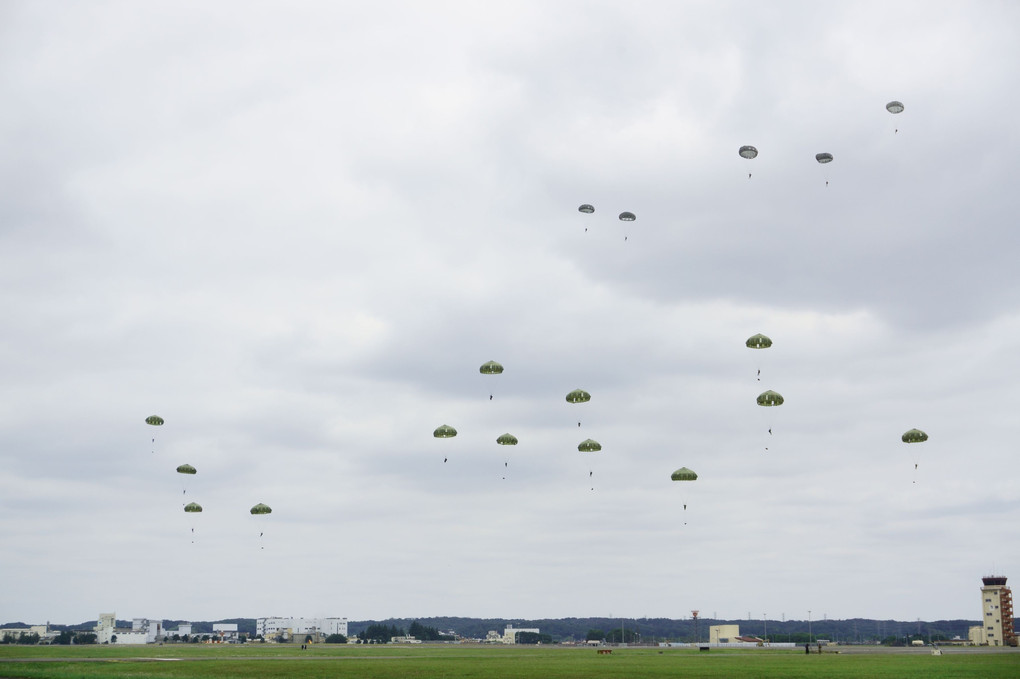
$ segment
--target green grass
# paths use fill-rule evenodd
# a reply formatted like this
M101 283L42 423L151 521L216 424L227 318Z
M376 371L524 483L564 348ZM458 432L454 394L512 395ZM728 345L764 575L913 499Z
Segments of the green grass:
M616 648L611 655L601 656L589 648L457 646L314 646L303 652L299 646L273 645L171 645L167 646L119 647L104 646L42 647L0 646L0 678L28 677L62 679L109 677L196 679L262 677L288 679L432 679L455 678L484 679L637 679L663 677L691 679L813 679L902 679L912 677L928 679L1011 679L1020 676L1020 650L946 649L943 656L931 656L927 649L911 649L898 652L836 652L807 655L800 651L712 649L708 654L686 649Z

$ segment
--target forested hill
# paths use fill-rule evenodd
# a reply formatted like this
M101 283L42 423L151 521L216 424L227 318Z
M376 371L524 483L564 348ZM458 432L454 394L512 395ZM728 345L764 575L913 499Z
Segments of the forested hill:
M752 619L700 619L696 622L690 619L647 618L633 619L610 618L512 619L487 619L456 617L432 617L428 618L394 618L382 620L349 621L349 633L352 638L372 624L383 624L405 630L415 621L442 631L451 630L466 638L484 638L488 631L502 632L507 625L517 628L539 628L542 634L550 634L554 641L584 640L591 631L601 631L608 635L614 630L622 630L627 641L634 639L633 632L641 642L650 643L661 641L695 641L695 633L700 641L707 641L710 625L739 625L740 635L764 637L776 642L787 641L803 642L810 638L852 643L878 642L909 638L951 639L956 636L966 639L969 627L980 624L975 620L905 621L861 619L834 620L828 619L810 621L802 620L791 621Z

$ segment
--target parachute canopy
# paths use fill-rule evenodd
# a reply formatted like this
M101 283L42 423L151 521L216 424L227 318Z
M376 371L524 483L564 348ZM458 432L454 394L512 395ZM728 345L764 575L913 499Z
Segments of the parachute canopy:
M748 338L744 344L749 348L756 349L762 349L772 347L772 340L768 337L759 333Z
M497 443L501 445L517 445L518 441L516 437L508 433L499 436L496 440Z
M594 452L599 451L603 448L598 442L592 439L587 439L578 445L578 450L581 452Z
M591 397L591 394L581 389L576 389L566 394L566 400L571 403L581 403L590 401Z
M928 435L924 431L917 429L911 429L901 435L901 440L906 443L924 442L928 439Z
M258 503L249 510L252 515L259 515L270 514L273 510L267 505L262 503Z
M739 151L739 155L743 158L748 159L754 159L758 154L758 150L754 146L746 145L740 147Z
M817 162L821 164L825 164L833 161L833 157L831 153L818 153L815 157Z
M757 397L757 404L760 406L764 406L769 407L782 405L784 402L784 398L778 393L768 389Z
M189 464L182 464L176 468L176 472L183 474L191 474L193 475L197 473L196 468Z
M682 467L671 473L671 479L674 481L692 481L697 479L698 475L693 471L686 467Z
M590 214L594 212L595 210L594 206L587 204L582 204L578 209L580 213Z
M498 362L490 360L480 366L479 372L483 374L500 374L504 371L504 367Z
M145 418L145 422L150 425L159 426L164 424L164 419L157 415L151 415Z
M886 108L890 113L895 114L901 113L904 109L904 105L898 101L891 101L886 104Z
M198 503L192 502L184 506L184 511L190 513L199 513L203 511L202 507Z
M619 214L619 220L627 222L631 222L636 220L636 216L634 213L625 211Z
M457 436L457 431L452 427L448 425L444 424L439 427L435 429L433 433L434 437L439 438L449 438Z

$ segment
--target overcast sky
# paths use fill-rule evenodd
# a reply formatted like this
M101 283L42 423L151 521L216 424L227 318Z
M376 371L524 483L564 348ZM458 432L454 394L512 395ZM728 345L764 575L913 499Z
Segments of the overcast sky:
M203 3L179 2L2 2L0 17L0 621L77 623L111 611L122 617L201 619L268 616L687 617L693 608L717 618L980 618L980 577L996 572L1020 581L1017 382L1020 375L1017 213L1020 7L1006 2L573 2ZM743 342L757 332L773 338L773 348L753 352ZM777 409L754 404L766 388L786 397ZM671 482L670 473L683 465L699 473L697 482ZM926 443L900 442L911 427L930 434ZM569 405L564 395L580 386L592 401ZM488 359L506 366L498 377L478 373ZM431 435L444 422L460 432L453 440ZM598 454L576 450L586 437L603 444ZM258 501L273 507L268 518L248 514ZM495 444L505 431L520 439L515 448ZM745 143L760 150L754 161L737 155ZM192 478L174 472L184 462L199 469Z

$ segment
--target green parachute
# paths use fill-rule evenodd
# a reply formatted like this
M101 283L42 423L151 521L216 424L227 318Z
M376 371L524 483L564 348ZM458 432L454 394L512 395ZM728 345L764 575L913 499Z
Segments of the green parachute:
M911 443L923 442L927 440L928 436L924 431L917 429L910 429L901 436L902 442Z
M581 389L576 389L566 394L566 401L570 403L583 403L591 400L591 394Z
M505 433L496 438L496 442L501 445L518 445L518 439L510 433Z
M203 510L201 506L198 503L192 502L184 506L184 511L188 513L201 513Z
M692 481L697 480L698 477L697 473L686 467L682 467L671 473L671 480L676 481Z
M581 452L596 452L602 450L601 444L594 440L589 438L579 444L577 448Z
M504 372L504 367L498 362L490 360L482 364L479 369L479 373L491 375L500 374Z
M444 424L434 430L433 436L437 438L450 438L455 437L457 433L456 429L448 425Z
M768 407L779 406L784 403L784 397L777 392L771 390L767 390L759 395L756 400L757 404L760 406Z

